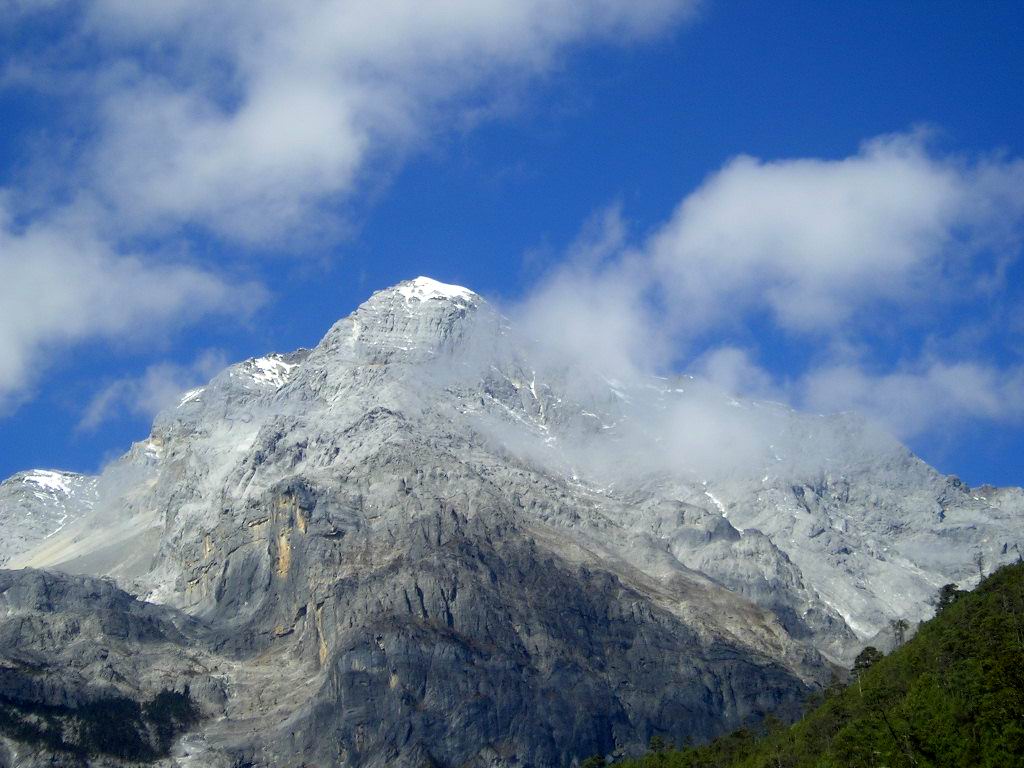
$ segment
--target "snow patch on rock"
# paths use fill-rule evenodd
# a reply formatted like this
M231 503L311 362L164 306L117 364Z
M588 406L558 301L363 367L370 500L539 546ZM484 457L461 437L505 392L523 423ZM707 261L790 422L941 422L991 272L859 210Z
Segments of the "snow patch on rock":
M25 481L33 484L52 492L68 495L72 492L68 482L68 477L64 473L48 470L32 470L24 476Z
M179 408L187 404L198 400L205 389L205 387L198 387L184 393L179 402L178 406Z
M286 362L281 355L273 354L268 356L253 359L247 362L248 373L258 383L272 386L279 389L289 381L292 370L297 367L297 363Z

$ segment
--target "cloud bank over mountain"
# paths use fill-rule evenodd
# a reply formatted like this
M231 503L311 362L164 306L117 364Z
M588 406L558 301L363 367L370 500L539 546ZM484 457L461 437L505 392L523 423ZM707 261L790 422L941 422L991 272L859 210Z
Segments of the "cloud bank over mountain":
M0 399L7 409L29 395L41 369L60 352L94 340L164 340L171 331L215 314L248 318L274 295L254 254L313 250L330 262L359 209L410 158L482 123L507 117L530 100L530 86L570 66L583 47L650 44L695 17L700 4L686 0L565 2L561 0L416 3L202 3L186 0L155 5L97 0L12 5L6 28L43 22L58 30L48 45L20 47L5 63L2 85L47 94L65 107L63 120L27 148L26 173L9 177L2 201L0 262L12 311L0 318ZM598 361L609 376L688 370L727 390L825 412L852 409L868 414L905 439L973 420L1020 422L1023 323L1019 297L1007 293L1007 270L1019 261L1024 217L1024 160L1008 155L943 153L939 131L925 128L871 138L849 156L727 157L656 226L636 237L621 206L596 215L556 269L536 285L516 311L528 331L546 339L555 359L567 355ZM130 412L152 411L150 392L190 381L194 363L153 361L149 371L105 382L80 422L92 426L125 404ZM796 351L784 368L771 362L779 344ZM953 334L947 318L973 306ZM991 354L1010 337L1008 354Z
M682 365L737 393L786 400L798 406L825 411L856 409L881 421L903 438L921 434L940 421L948 427L963 419L1021 420L1024 369L942 354L942 341L928 335L939 317L966 303L981 304L1000 294L1006 264L1019 258L1024 229L1024 161L1016 158L947 156L934 150L925 130L867 140L856 155L839 159L804 158L764 161L747 156L734 158L681 201L670 218L639 243L631 242L620 210L615 206L589 223L567 258L517 310L536 335L555 347L557 354L593 360L622 376L634 371L666 371ZM814 351L806 368L782 380L761 368L754 353L729 342L732 332L755 324ZM880 332L924 337L895 368L873 367L865 340ZM1004 332L993 315L976 340Z

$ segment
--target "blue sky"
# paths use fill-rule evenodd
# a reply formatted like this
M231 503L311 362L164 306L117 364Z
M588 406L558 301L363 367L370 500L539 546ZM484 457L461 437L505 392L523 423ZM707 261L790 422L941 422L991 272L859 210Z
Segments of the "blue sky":
M91 471L147 433L152 411L177 388L202 381L222 363L311 344L374 290L422 273L559 319L572 308L602 338L570 337L567 342L646 366L698 371L743 394L772 397L815 410L859 409L887 424L927 461L972 483L1024 484L1024 267L1021 263L1024 183L1024 11L1018 3L707 2L452 2L446 11L410 20L416 3L381 2L356 12L324 3L295 3L295 17L258 2L239 25L240 4L173 3L166 12L120 0L76 2L12 3L0 30L0 265L9 278L0 302L0 477L35 465ZM659 350L653 359L638 356L652 336Z

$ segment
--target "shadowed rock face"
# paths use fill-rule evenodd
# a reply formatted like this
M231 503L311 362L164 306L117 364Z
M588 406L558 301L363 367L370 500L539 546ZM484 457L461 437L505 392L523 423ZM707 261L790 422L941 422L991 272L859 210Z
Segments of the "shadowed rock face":
M767 712L791 709L831 672L822 654L841 660L893 616L924 616L923 597L945 582L970 578L973 547L994 561L1016 556L1023 497L1010 491L973 492L940 476L899 446L848 417L809 417L767 404L733 402L740 415L770 426L773 441L765 460L706 476L658 457L665 413L715 397L693 380L616 382L544 357L477 294L421 278L376 294L310 350L258 358L231 367L158 418L151 435L93 481L88 512L41 540L12 546L12 564L112 577L142 603L102 581L8 573L0 599L16 600L0 623L2 657L34 652L59 690L89 690L102 682L135 697L189 682L208 718L180 741L171 760L178 765L567 765L580 756L641 748L655 733L676 741L707 738ZM94 614L118 616L119 630L89 622L74 642L96 654L119 637L116 675L95 667L60 673L67 650L11 622L51 625ZM3 597L25 592L19 578L52 580L68 597L49 603ZM0 501L0 515L19 516ZM146 648L137 665L130 651Z
M164 754L177 729L161 731L155 727L152 704L167 692L192 690L190 695L208 710L222 708L225 697L224 684L210 675L203 623L176 610L139 601L107 580L27 569L0 572L0 724L0 766L69 766L138 764L122 760L117 754L153 760Z
M293 549L294 584L273 578L266 602L232 636L235 653L251 653L250 633L274 625L277 635L294 636L294 652L320 670L314 691L292 715L284 744L279 733L250 747L252 760L276 765L297 753L324 762L340 758L356 764L431 761L444 765L485 764L562 765L576 755L611 751L658 733L705 735L799 699L805 685L788 669L766 656L723 639L706 637L611 574L571 565L543 550L512 526L465 519L452 508L418 518L401 532L401 553L367 572L320 576L324 586L310 590L309 561L323 562L325 551L356 552L301 540ZM387 557L359 545L369 562ZM265 634L255 642L267 648L276 641Z

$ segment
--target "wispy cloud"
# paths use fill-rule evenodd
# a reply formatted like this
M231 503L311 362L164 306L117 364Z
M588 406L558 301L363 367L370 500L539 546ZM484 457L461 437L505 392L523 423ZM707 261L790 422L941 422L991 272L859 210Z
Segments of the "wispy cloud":
M575 45L598 42L620 44L646 39L670 29L693 10L696 0L588 0L450 0L424 3L411 0L257 2L181 0L153 3L108 0L31 2L6 0L0 25L28 24L43 17L59 39L6 52L0 88L37 89L60 101L68 123L48 126L36 137L22 188L10 190L0 222L3 316L0 320L0 403L24 394L47 356L80 341L172 327L209 313L251 304L260 291L223 275L223 265L182 264L138 243L179 243L195 232L235 244L299 246L300 241L336 235L345 209L373 179L441 133L462 129L507 100L510 85L549 71Z
M493 113L489 106L507 100L510 88L554 67L569 47L587 42L629 43L663 33L694 10L696 0L651 0L639 4L622 0L449 0L429 3L395 0L325 3L314 0L209 3L191 0L152 4L113 0L87 2L75 35L78 45L101 54L89 93L98 129L83 163L80 176L116 213L120 224L137 232L197 223L222 236L255 244L300 233L354 195L374 169L395 167L397 161L437 134Z
M79 429L93 430L105 422L126 414L151 418L160 411L175 403L184 391L205 383L228 364L224 352L217 350L206 350L189 364L163 362L148 366L141 376L122 378L109 382L95 395L86 408L79 423Z
M839 160L802 159L767 162L748 157L735 158L682 201L671 219L645 246L661 287L672 302L679 327L690 334L750 311L767 310L782 329L799 333L834 334L851 325L855 313L884 304L906 306L932 300L947 278L958 278L958 291L982 265L973 258L986 247L1014 254L1020 246L1024 213L1024 161L979 159L972 162L930 153L923 133L879 137L866 143L858 154Z
M824 411L850 410L862 413L887 425L899 436L913 437L940 426L949 431L962 427L967 422L979 419L1005 423L1024 422L1024 366L1019 365L1003 368L982 362L966 361L932 361L879 373L853 365L832 365L810 371L800 382L798 396L809 407Z
M265 294L258 285L243 282L231 284L222 277L202 268L120 253L97 235L87 214L65 209L46 219L20 225L13 218L0 197L0 323L0 411L10 408L32 385L51 356L70 343L99 338L141 339L213 313L246 315L262 303Z
M729 391L825 411L858 410L905 438L965 419L1024 420L1021 365L985 360L983 349L968 358L941 356L932 331L943 313L966 301L976 308L1002 290L1006 267L1019 258L1024 235L1024 161L1015 158L950 156L935 152L925 131L874 138L849 158L764 161L747 156L733 159L682 200L668 221L639 243L630 241L618 207L594 219L563 265L545 279L517 310L534 337L545 337L559 355L572 355L618 375L685 368ZM798 369L772 374L758 363L759 350L747 332L753 325L814 350ZM902 350L888 369L873 356L869 342L880 330L909 341L922 336L918 349Z

